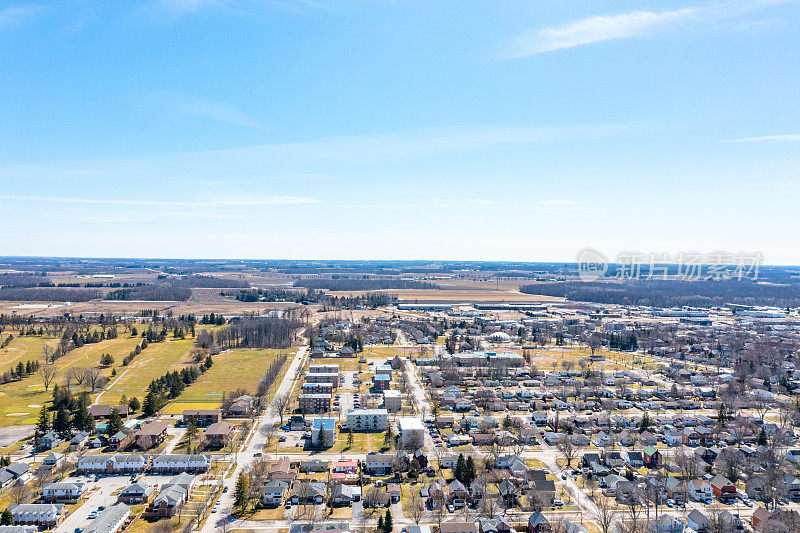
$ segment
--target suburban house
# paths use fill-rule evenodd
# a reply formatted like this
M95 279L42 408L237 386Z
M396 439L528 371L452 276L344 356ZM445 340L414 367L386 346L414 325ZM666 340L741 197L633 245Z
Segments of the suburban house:
M262 504L269 507L276 507L282 505L289 486L289 482L282 480L273 480L264 484L264 491L262 497Z
M67 513L66 507L62 504L42 503L44 504L30 504L12 505L10 508L14 525L27 525L36 526L45 529L54 529L62 523Z
M148 456L137 454L114 454L112 455L98 455L94 456L90 455L79 457L76 470L78 474L113 474L118 475L138 473L144 472L147 468L149 463Z
M644 464L650 468L660 468L663 463L663 457L660 451L656 448L652 446L647 446L642 450Z
M392 463L396 457L392 454L376 453L367 456L364 462L365 470L368 473L372 475L389 475L392 471Z
M455 520L446 521L441 523L440 533L478 533L478 528L475 522L470 522Z
M204 435L207 445L212 448L221 448L231 443L235 435L237 427L235 424L225 421L218 422L214 422L205 430Z
M713 492L711 485L705 480L697 478L689 481L687 488L689 497L696 501L711 503Z
M553 531L551 525L545 516L541 512L537 511L529 516L526 529L527 533L540 533Z
M206 427L222 420L222 413L221 409L185 409L182 414L182 420L184 427L192 423L197 427Z
M733 483L722 475L717 475L709 482L712 488L714 495L721 500L732 500L737 498L737 489Z
M161 517L167 517L174 516L178 509L190 498L192 489L197 477L187 473L183 473L175 476L162 486L160 492L152 501L149 511L156 516Z
M302 503L320 504L324 502L326 491L325 483L318 482L295 481L292 486L292 492L290 497L292 504L296 505Z
M155 421L144 424L136 433L135 436L136 443L139 448L143 450L146 450L157 446L165 440L167 434L168 424L160 421Z
M59 482L46 484L42 487L41 494L42 500L47 503L74 503L80 500L86 494L87 488L85 483L75 483Z
M191 473L201 473L206 472L210 468L211 460L210 456L201 454L166 454L152 457L151 472L162 474L173 474L186 472Z
M149 503L155 494L155 490L153 486L143 481L138 481L129 485L122 489L118 496L118 501L127 504L134 504Z
M329 462L317 459L314 459L306 461L302 461L301 460L299 470L304 473L315 472L328 472Z

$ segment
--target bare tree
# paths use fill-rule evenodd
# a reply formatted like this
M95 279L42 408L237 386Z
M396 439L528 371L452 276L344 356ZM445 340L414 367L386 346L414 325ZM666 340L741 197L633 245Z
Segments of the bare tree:
M13 502L17 505L23 504L29 499L30 495L30 490L28 486L23 483L17 482L12 486L9 492L10 497Z
M421 521L423 516L423 504L422 499L418 491L414 490L411 500L411 509L407 510L409 513L414 523L418 525Z
M276 394L273 399L272 404L273 409L280 419L281 424L283 424L284 414L289 402L289 395L285 393L280 394Z
M97 371L92 369L86 371L85 378L87 386L91 388L92 392L93 392L99 387L102 380L101 374Z
M51 364L45 364L40 367L37 373L41 378L46 392L48 391L51 384L55 379L57 375L57 370L55 366Z
M556 447L567 462L567 468L571 468L571 461L576 458L579 454L579 448L574 445L569 435L564 434L561 438Z
M597 508L594 517L600 528L602 533L609 533L613 525L617 522L618 514L611 506L606 498L600 498L600 500L597 504Z
M75 366L69 368L66 375L68 387L72 382L81 387L86 380L86 369L79 367L73 367Z

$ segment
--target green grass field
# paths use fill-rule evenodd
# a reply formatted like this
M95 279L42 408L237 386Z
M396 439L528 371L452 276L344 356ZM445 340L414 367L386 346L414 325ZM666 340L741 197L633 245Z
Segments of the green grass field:
M35 423L42 405L51 400L51 391L45 392L42 381L37 374L18 381L0 385L0 427L14 425ZM116 339L107 340L93 344L85 345L70 352L54 362L59 372L55 383L63 384L65 375L69 368L74 366L99 368L97 364L101 353L110 353L116 360L117 372L123 372L118 362L133 349L140 339L121 336ZM37 337L20 338L29 346L34 346L38 344L40 352L45 340ZM101 369L101 374L108 376L111 372L111 367ZM11 345L15 344L16 338Z
M214 365L184 391L179 398L179 402L206 402L212 400L221 400L223 393L241 388L252 393L256 391L259 382L269 366L277 358L278 350L236 349L214 357Z
M148 385L152 380L161 376L168 371L179 370L191 363L188 354L194 343L193 339L189 338L182 340L171 340L160 343L152 343L127 366L117 370L118 374L101 398L101 403L114 404L124 395L130 398L135 396L142 400L146 393Z
M0 349L0 373L4 372L10 369L20 361L25 363L29 360L40 361L43 347L47 344L53 346L57 343L57 339L47 339L36 336L28 336L20 337L17 330L8 330L0 334L0 340L5 340L11 334L15 337L6 348Z

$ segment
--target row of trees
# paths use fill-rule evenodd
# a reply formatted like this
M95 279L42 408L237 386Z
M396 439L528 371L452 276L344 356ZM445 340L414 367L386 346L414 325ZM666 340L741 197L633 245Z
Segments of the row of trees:
M148 387L148 392L144 400L143 411L146 416L153 416L171 399L178 397L186 387L195 381L204 372L212 366L213 362L211 356L208 356L206 360L202 365L196 366L190 366L179 371L177 370L167 373L151 382Z
M225 327L214 331L202 330L197 334L196 343L198 347L207 349L213 354L225 349L240 348L286 348L290 347L295 337L295 330L302 325L298 322L277 318L250 318L237 320Z
M28 360L25 364L21 360L16 366L5 372L4 372L0 378L0 382L5 383L22 379L32 375L38 371L40 367L40 361Z

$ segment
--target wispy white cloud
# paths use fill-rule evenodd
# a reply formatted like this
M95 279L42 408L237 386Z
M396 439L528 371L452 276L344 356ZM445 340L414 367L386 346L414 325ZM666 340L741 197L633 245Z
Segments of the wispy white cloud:
M796 134L782 134L741 138L735 139L729 139L722 141L728 143L767 143L772 142L777 143L796 142L800 142L800 133Z
M12 29L25 24L32 20L43 12L44 8L42 6L31 4L25 4L23 5L10 6L0 10L0 30Z
M561 26L532 30L516 37L507 44L504 57L511 58L528 56L602 41L641 36L697 15L699 9L691 8L657 12L647 11L638 11L615 15L595 16L576 21Z
M153 92L148 94L149 99L155 102L158 107L167 112L175 112L182 115L206 118L224 123L263 130L264 126L256 119L239 108L223 102L196 96L169 92Z
M506 59L524 57L603 41L639 37L684 25L691 21L713 21L734 18L755 10L792 2L797 0L729 0L700 6L660 11L647 11L641 10L618 14L593 16L552 27L531 30L514 37L501 46L500 58ZM749 26L740 24L736 28L743 29ZM777 20L771 20L769 24L775 24Z
M169 207L214 207L282 205L301 205L318 203L314 198L299 196L275 196L255 194L243 194L204 201L137 200L133 199L101 198L75 197L45 196L11 195L0 195L0 199L14 201L42 202L68 204L92 204L138 206Z

